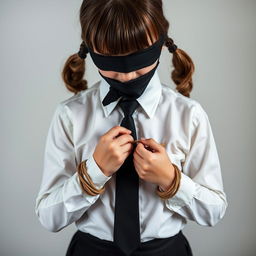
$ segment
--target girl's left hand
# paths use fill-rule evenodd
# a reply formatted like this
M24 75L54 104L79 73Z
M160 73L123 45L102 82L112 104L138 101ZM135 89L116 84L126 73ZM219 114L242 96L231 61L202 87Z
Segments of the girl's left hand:
M140 178L146 181L159 185L163 190L167 190L171 185L174 178L174 168L171 162L165 149L161 144L157 143L154 139L150 138L151 139L141 139L137 145L134 151L133 156L133 160L135 168ZM145 147L149 146L155 152L152 152L145 148Z

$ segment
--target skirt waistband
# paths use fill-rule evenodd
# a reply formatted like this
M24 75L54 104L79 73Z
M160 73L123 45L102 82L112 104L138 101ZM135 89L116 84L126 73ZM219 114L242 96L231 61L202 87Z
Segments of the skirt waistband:
M140 246L138 248L133 254L135 256L137 251L139 256L139 252L143 252L149 255L155 255L158 253L163 251L178 239L183 239L183 234L181 230L177 233L177 234L171 237L165 238L157 238L144 242L142 242ZM80 238L90 242L90 244L98 249L106 248L106 250L117 250L117 252L120 252L119 248L117 247L113 241L105 240L94 236L89 233L87 233L83 232L79 230L78 229L77 234Z

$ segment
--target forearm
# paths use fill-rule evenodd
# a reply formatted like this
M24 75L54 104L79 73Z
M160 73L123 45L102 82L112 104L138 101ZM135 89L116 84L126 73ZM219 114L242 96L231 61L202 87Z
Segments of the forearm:
M86 193L82 190L77 171L70 178L66 179L62 185L51 186L44 184L36 199L35 211L41 223L44 227L50 231L55 232L59 231L64 227L72 223L77 220L87 211L89 207L95 203L98 198L99 198L100 194L93 196ZM104 185L111 177L106 177L98 168L91 155L88 160L88 172L92 181L93 181L98 188L102 188Z
M210 226L216 225L219 220L224 216L227 206L227 202L225 192L221 189L211 189L205 186L203 186L195 182L189 177L182 173L181 183L178 191L175 196L169 199L165 200L166 205L170 210L175 212L188 219L196 222L201 225Z

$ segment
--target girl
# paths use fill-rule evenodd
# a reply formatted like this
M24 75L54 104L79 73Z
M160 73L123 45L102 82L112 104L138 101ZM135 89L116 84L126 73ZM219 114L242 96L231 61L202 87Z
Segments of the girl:
M41 186L36 201L35 211L42 225L50 231L57 232L74 222L78 230L71 239L66 255L144 255L193 255L188 241L182 232L187 220L192 220L200 225L213 226L223 217L228 203L223 188L220 164L214 139L208 117L199 102L190 98L194 65L191 59L184 51L177 47L168 35L169 24L163 14L162 0L142 0L138 1L120 0L87 0L82 3L80 10L81 33L82 41L79 51L68 58L62 73L66 88L75 95L57 105L48 133L44 158L44 168ZM174 68L171 75L176 86L175 90L160 82L157 69L161 52L166 46L171 54ZM89 53L102 79L89 88L84 78L85 59Z

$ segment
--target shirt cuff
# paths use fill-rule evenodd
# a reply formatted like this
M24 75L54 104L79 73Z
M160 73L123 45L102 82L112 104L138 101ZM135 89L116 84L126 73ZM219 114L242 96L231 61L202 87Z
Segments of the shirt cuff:
M196 190L196 185L194 181L188 176L181 172L181 176L180 185L178 190L176 194L172 197L168 199L166 199L166 206L171 210L176 211L180 209L182 207L189 204L192 200L195 194Z
M99 189L103 187L104 185L112 176L106 176L101 170L94 159L93 155L90 155L90 156L86 162L87 172L89 175L92 181L96 187L97 188ZM85 178L86 180L86 177Z

